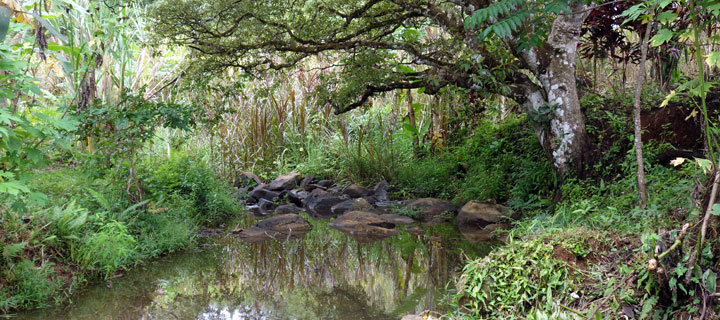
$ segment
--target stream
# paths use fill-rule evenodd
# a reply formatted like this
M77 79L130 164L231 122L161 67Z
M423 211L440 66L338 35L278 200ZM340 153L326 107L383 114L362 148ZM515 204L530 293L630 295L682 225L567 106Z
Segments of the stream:
M442 300L454 283L449 280L456 278L462 268L464 256L477 257L485 255L490 249L489 243L469 243L449 224L422 227L425 231L419 235L403 232L384 240L372 242L359 241L328 226L328 221L310 221L314 229L299 239L271 239L250 244L228 232L234 228L251 226L254 222L245 217L232 222L218 235L200 238L193 248L159 258L135 267L121 276L89 287L71 297L68 305L20 314L20 319L398 319L407 313L418 313L424 310L442 310L446 307Z

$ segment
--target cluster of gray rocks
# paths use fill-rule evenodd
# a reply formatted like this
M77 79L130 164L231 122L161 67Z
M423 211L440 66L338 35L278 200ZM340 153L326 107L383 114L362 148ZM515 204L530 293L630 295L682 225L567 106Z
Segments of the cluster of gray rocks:
M289 239L299 237L310 231L313 227L298 213L305 212L314 219L325 219L336 218L328 224L360 241L367 242L382 239L398 233L397 226L406 225L405 231L418 234L424 232L418 224L437 224L449 222L456 218L458 230L471 241L489 241L495 239L496 233L492 231L501 228L506 228L514 217L513 211L503 206L491 202L470 201L459 208L446 200L434 198L423 198L401 201L392 201L387 194L393 189L390 185L384 182L379 183L372 188L367 188L353 184L348 186L335 185L331 180L316 180L312 177L304 177L298 173L290 173L282 175L266 185L254 174L248 172L242 174L236 185L247 197L248 210L254 215L265 218L253 226L232 231L247 241L261 241L268 238ZM249 184L256 185L249 188L242 187Z

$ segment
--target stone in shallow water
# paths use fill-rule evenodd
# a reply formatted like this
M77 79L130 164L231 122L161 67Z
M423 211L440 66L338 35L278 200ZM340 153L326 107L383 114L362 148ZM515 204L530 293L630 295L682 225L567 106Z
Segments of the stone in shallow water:
M260 228L254 226L249 228L241 228L233 230L232 233L235 234L242 239L247 242L257 242L273 238L280 235L280 233Z
M503 224L490 224L478 229L470 229L460 230L461 234L467 239L471 242L484 241L492 241L497 240L503 238L498 238L498 234L494 231L499 230L504 230L509 229L511 225L508 223Z
M311 230L312 226L304 219L300 216L296 214L285 214L283 215L279 215L265 219L257 223L255 226L262 229L274 231L282 233L299 232L306 232Z
M406 225L411 224L415 222L412 218L395 214L383 214L379 217L395 225Z
M283 214L264 219L253 226L249 228L241 228L231 231L246 242L256 242L271 239L282 241L295 239L304 235L310 231L312 227L307 221L297 214Z
M346 200L335 205L330 209L334 215L341 215L349 211L357 210L361 210L374 212L375 210L371 204L366 200L362 198L352 199Z
M457 218L458 229L468 240L475 241L489 241L495 239L496 235L495 230L500 229L505 229L509 227L509 222L513 219L514 213L511 209L494 203L475 201L470 201L462 207Z
M311 194L305 201L306 206L312 216L316 218L325 218L335 216L335 215L332 211L332 207L348 199L343 196L326 192L322 193L315 193L320 189L317 189L312 192L317 194Z
M457 209L453 204L446 200L434 198L421 198L406 202L406 207L416 210L421 212L420 220L424 222L430 221L436 216L438 216L446 212L455 213Z
M370 242L380 240L397 234L399 232L393 228L395 225L382 218L378 215L374 213L366 211L350 211L330 223L329 225L350 236L360 242Z

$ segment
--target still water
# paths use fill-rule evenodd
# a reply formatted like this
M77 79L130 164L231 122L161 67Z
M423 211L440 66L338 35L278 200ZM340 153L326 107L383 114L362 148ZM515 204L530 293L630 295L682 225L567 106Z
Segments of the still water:
M92 286L72 297L68 305L18 315L22 319L347 319L398 319L404 314L443 309L442 299L452 287L452 279L461 271L463 258L482 256L490 250L486 243L469 243L449 225L424 226L425 232L419 235L403 232L385 240L368 243L354 239L328 226L326 221L313 221L313 230L296 240L272 239L250 244L227 232L198 240L199 245L192 249L162 257L134 268L120 277ZM228 224L227 231L253 224L246 219Z

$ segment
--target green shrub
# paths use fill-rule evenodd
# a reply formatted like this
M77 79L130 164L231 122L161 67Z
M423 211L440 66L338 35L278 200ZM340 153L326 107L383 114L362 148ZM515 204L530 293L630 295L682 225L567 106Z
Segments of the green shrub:
M518 204L526 204L531 200L536 200L548 195L555 185L553 170L527 120L523 119L509 119L499 125L488 121L481 121L473 134L466 139L462 144L430 157L407 162L399 171L397 181L401 187L420 196L454 199L458 204L474 199L478 200L493 199L500 202L508 202Z
M397 171L407 160L411 159L413 152L412 140L408 139L407 135L399 134L398 125L391 115L392 110L388 108L378 108L368 112L349 118L347 126L341 128L341 138L333 139L344 175L353 181L369 185L381 181L390 181L397 175Z
M45 170L34 172L32 180L32 183L35 190L44 194L49 198L50 203L59 204L63 204L70 201L78 195L83 193L84 188L86 188L92 183L82 173L80 169L62 168L55 170Z
M341 160L336 149L337 143L312 140L294 148L290 149L296 163L292 169L307 176L313 176L318 179L330 179L335 180L342 177ZM330 137L331 142L333 138L341 139L338 137Z
M138 234L138 249L143 256L153 257L168 252L172 252L188 245L192 242L196 228L191 222L174 217L156 214L157 215L148 215L145 219L144 224L148 226L145 231ZM143 226L143 224L138 224L139 226Z
M87 236L82 244L79 246L76 260L86 268L92 270L104 272L106 277L111 273L131 263L136 255L135 240L132 235L128 234L126 226L122 222L112 221L101 227L99 232Z
M455 153L445 153L429 158L415 160L408 163L400 168L396 179L399 186L419 197L436 197L450 199L454 197L457 193L458 183L456 175L460 164Z
M152 207L142 214L138 215L137 219L128 227L137 231L138 249L143 257L150 257L165 253L174 251L192 243L197 226L193 218L198 210L194 205L193 201L175 194L166 198L158 200Z
M199 219L210 223L221 217L235 213L238 209L236 200L232 194L230 187L202 162L185 155L177 155L166 161L146 160L143 164L141 178L144 186L154 199L160 199L176 193L184 198L192 200L200 215Z
M545 310L550 310L555 300L562 300L572 292L575 286L566 263L554 257L553 246L541 240L533 240L521 241L511 240L508 244L493 251L487 257L469 262L464 268L458 287L459 291L456 298L461 310L468 313L461 315L472 318L502 319L519 318L535 306Z

